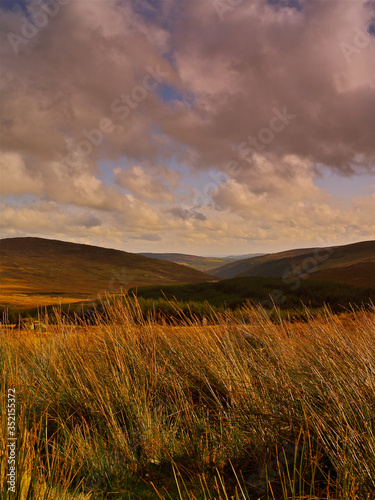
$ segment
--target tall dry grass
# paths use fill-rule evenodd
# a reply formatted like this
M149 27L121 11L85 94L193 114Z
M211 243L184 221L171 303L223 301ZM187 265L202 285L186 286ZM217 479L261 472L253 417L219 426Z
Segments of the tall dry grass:
M108 318L91 327L68 324L59 314L47 332L8 331L3 327L0 340L2 428L0 448L6 449L6 391L11 386L17 390L17 491L10 499L171 498L239 498L357 500L375 499L375 311L356 312L338 317L329 312L300 324L281 320L276 325L263 310L247 308L240 319L229 314L217 315L207 326L186 320L173 327L144 320L137 304L118 300L109 307ZM2 453L0 470L3 500L7 497L7 453Z

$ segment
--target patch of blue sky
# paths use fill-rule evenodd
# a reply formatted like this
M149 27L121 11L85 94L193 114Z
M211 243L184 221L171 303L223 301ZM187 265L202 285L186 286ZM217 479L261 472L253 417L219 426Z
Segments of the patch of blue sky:
M122 194L127 194L132 195L131 191L116 183L115 176L113 172L114 168L120 168L125 171L132 166L133 166L137 163L130 160L125 156L115 161L107 160L98 162L97 165L100 169L100 173L96 174L96 177L103 182L106 186L116 186L120 190Z
M26 205L30 205L35 203L41 201L41 197L36 195L28 194L15 194L11 195L3 196L2 201L5 203L7 203L18 206Z
M146 20L150 22L156 22L159 17L161 10L160 0L137 0L132 2L134 10L139 14Z
M165 10L163 4L163 0L133 0L133 9L147 21L156 24L167 31L172 33L175 22L178 18L179 8L183 7L183 3L187 0L181 0L173 5L170 4L168 10L168 15L165 14Z
M321 177L316 177L314 180L314 184L325 191L334 196L345 199L350 199L353 197L368 196L375 192L375 172L373 175L369 174L364 174L348 177L338 175L332 172L333 173L326 173Z
M179 186L175 191L176 195L185 200L185 204L191 205L193 201L201 200L206 205L210 200L209 193L218 189L218 187L224 184L223 180L218 172L214 170L197 171L193 171L190 167L180 164L174 160L169 164L169 168L180 174Z
M156 125L152 125L154 126L151 126L151 130L154 135L158 135L160 136L164 135L160 128Z
M375 19L373 19L369 24L367 30L370 35L374 37L375 37Z
M119 166L119 162L113 162L109 160L105 160L107 161L99 161L97 164L98 168L100 169L100 173L96 175L104 184L108 185L112 185L114 182L114 178L113 169L117 166Z
M194 95L191 93L183 93L174 87L166 83L164 83L157 87L156 92L161 99L166 103L173 103L173 101L179 101L184 103L186 107L192 109L194 105Z
M229 178L229 175L224 177L222 171L213 169L198 171L187 165L180 163L175 157L169 161L163 162L162 165L167 167L180 175L177 187L171 187L177 197L182 200L184 199L186 203L191 204L191 196L196 198L199 193L207 202L210 198L206 195L211 191L215 191L218 187L223 186ZM117 167L121 168L125 171L136 163L125 156L115 161L106 160L98 162L100 173L96 175L105 185L115 185L115 177L112 170ZM162 134L157 126L153 126L153 132L156 134ZM131 192L123 188L120 190L126 194L131 194Z
M303 8L301 0L267 0L268 4L272 6L277 9L280 8L285 8L285 7L289 8L293 8L301 12Z
M24 0L2 0L0 6L2 9L7 10L18 12L22 10L26 15L27 12L27 5L30 4L30 1Z

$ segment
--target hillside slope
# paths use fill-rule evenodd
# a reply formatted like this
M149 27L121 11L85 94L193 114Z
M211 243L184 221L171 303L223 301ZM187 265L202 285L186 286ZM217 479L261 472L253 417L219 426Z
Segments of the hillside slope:
M210 273L215 276L223 278L233 278L243 273L252 271L258 266L264 264L268 264L276 260L282 259L286 261L291 258L312 252L315 249L299 249L295 250L286 251L275 254L266 254L240 260L238 260L211 270ZM275 276L272 270L272 266L270 266L269 273L264 275L265 277L269 276L271 277ZM259 276L263 276L263 274L259 274ZM257 277L257 274L253 275Z
M257 277L282 277L292 285L294 277L301 277L324 281L332 281L360 286L371 286L375 284L375 241L368 241L348 245L315 249L303 249L277 253L236 262L211 271L213 275L224 278L252 276Z
M106 291L114 291L132 286L139 285L163 283L194 283L213 279L212 277L197 270L169 262L149 258L136 254L110 249L93 246L39 238L25 237L27 238L13 238L0 240L1 288L1 293L82 294L93 294Z

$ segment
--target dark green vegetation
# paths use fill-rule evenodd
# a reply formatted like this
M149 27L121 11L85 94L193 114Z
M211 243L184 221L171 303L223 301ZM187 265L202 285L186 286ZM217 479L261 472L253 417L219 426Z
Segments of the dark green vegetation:
M313 249L300 249L260 256L231 263L209 272L220 278L229 278L245 276L262 277L284 277L291 280L294 276L326 281L332 281L359 286L375 286L375 240L336 247Z
M324 282L309 280L294 280L290 282L277 278L249 278L244 277L230 279L212 283L205 282L192 284L157 285L131 288L127 300L134 301L134 296L137 297L139 307L145 317L151 317L160 321L174 322L184 317L190 319L196 318L200 320L213 314L229 309L241 315L241 308L248 303L261 306L267 310L272 310L276 305L281 311L281 315L286 318L291 317L297 319L305 319L305 306L315 313L328 305L332 312L338 313L360 307L368 307L371 303L375 303L375 287L358 287L330 282ZM101 300L65 304L61 306L62 313L71 319L79 318L83 321L95 322L95 311L101 314L103 310L103 302L114 300L103 296ZM6 307L0 308L0 313L4 313L9 323L17 324L19 316L24 319L28 318L38 318L45 309L51 315L55 306L50 305L46 309L35 308L24 311L16 308ZM271 317L276 318L277 314L273 312Z
M12 238L0 240L0 252L2 287L2 293L21 292L31 294L65 294L74 295L103 293L104 291L113 292L122 288L126 289L133 285L157 283L171 283L182 282L189 283L210 280L212 277L197 270L170 262L144 257L140 255L121 251L92 246L38 238Z
M213 283L200 283L188 285L148 286L129 290L129 294L136 293L139 300L148 300L155 303L155 306L162 310L166 310L171 314L171 307L166 301L176 299L182 306L188 304L193 312L202 312L203 306L206 302L206 312L208 309L207 302L215 308L223 308L224 306L233 310L242 306L248 301L256 304L260 304L264 307L271 308L275 305L285 309L300 309L304 306L311 308L321 308L326 304L330 306L333 311L338 312L355 305L367 304L371 301L375 303L375 286L362 288L330 282L325 282L305 280L294 280L290 282L277 278L244 278L235 278Z
M47 331L15 332L2 326L0 332L0 426L0 449L6 451L0 454L0 500L88 500L121 499L178 500L373 500L375 488L375 350L375 310L337 316L326 312L303 323L272 322L262 309L245 309L243 318L233 316L229 310L206 325L189 321L174 327L144 320L137 304L114 300L106 312L106 318L97 325L89 327L76 326L60 320L52 326L44 319ZM16 396L16 493L7 495L7 395L9 387Z

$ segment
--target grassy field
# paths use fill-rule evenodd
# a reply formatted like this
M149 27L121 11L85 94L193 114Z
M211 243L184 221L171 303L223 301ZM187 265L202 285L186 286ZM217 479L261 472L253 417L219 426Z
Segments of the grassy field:
M31 293L33 294L21 293L9 293L7 294L0 294L0 308L14 308L20 312L52 305L56 305L80 303L85 301L89 301L87 294L39 294ZM93 295L94 300L98 298Z
M204 317L208 318L213 314L221 313L230 308L236 316L240 316L242 307L249 303L260 305L270 311L272 319L278 319L274 305L281 308L280 314L286 319L301 320L306 318L305 305L309 308L310 314L317 315L327 304L335 314L361 307L370 307L375 301L375 287L361 288L344 284L303 280L287 283L279 278L244 277L230 279L212 283L206 282L191 284L157 285L133 288L128 291L130 297L136 296L144 317L151 317L158 321L172 324L183 316L201 321ZM92 318L96 311L103 313L103 302L111 301L113 297L121 297L121 294L107 294L89 297L83 294L54 294L18 294L0 295L0 318L4 315L3 321L17 326L20 321L31 321L37 319L46 312L53 313L54 308L59 307L62 313L73 319L77 317L83 319Z
M248 308L241 319L227 312L205 325L187 319L174 327L144 320L136 303L125 304L120 300L110 305L106 321L90 327L70 324L58 316L50 319L45 332L1 329L0 341L2 450L0 469L0 498L73 500L104 499L279 499L372 500L375 489L375 310L337 316L328 312L303 323L275 322L261 309ZM9 388L15 390L17 428L15 494L7 494L8 467L6 400Z

